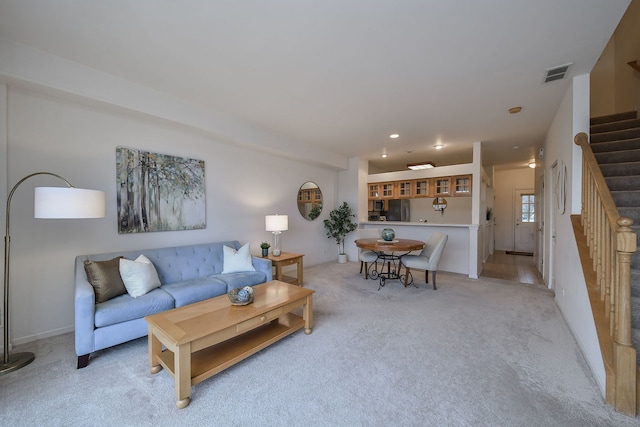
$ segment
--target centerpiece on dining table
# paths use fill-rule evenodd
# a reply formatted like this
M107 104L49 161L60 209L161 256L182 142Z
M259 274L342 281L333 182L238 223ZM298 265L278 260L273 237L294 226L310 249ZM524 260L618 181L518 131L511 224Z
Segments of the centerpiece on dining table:
M383 241L388 242L393 242L395 237L395 231L391 228L384 228L381 232L381 236Z

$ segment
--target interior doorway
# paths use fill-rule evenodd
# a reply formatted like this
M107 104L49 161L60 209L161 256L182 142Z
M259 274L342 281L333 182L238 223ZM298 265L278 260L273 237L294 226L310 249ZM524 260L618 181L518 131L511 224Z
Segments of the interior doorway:
M549 252L546 258L548 271L547 281L549 289L555 290L555 273L554 258L556 238L556 216L557 202L558 200L556 196L557 192L558 165L557 161L552 164L550 172L551 188L550 194L548 196L549 205L547 221L549 233Z
M536 215L536 247L537 249L534 255L534 261L537 267L538 271L542 273L544 270L545 255L544 234L544 218L545 206L544 197L545 177L544 172L539 178L539 180L535 190L536 198L536 211L539 215Z

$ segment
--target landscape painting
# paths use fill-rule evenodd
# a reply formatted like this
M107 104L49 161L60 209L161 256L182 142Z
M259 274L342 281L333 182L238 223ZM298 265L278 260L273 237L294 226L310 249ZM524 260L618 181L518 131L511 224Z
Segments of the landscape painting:
M145 232L202 229L206 228L205 189L205 169L203 160L185 158L122 147L116 147L118 233L123 234Z

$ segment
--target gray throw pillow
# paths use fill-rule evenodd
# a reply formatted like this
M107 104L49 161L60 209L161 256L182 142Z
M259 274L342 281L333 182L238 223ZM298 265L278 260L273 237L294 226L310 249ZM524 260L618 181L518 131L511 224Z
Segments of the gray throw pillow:
M119 264L122 255L111 260L103 261L84 260L84 267L88 280L93 287L95 293L96 303L101 303L120 295L126 293L126 289L120 275Z

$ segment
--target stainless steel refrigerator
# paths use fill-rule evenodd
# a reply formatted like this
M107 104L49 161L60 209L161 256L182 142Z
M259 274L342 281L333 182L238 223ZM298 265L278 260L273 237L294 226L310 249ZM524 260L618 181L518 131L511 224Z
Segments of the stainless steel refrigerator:
M386 212L386 221L409 221L410 217L409 199L396 199L388 201L388 209Z

